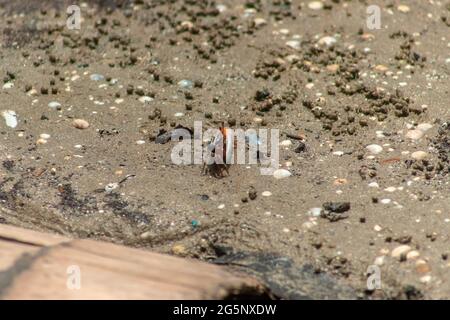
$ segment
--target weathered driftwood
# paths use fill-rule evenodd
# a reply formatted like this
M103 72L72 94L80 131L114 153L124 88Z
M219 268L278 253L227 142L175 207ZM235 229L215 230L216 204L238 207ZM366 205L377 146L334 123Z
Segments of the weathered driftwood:
M75 240L4 225L0 225L0 299L221 299L234 295L258 294L264 292L264 288L253 279L233 274L221 267L205 263L102 242L87 240Z

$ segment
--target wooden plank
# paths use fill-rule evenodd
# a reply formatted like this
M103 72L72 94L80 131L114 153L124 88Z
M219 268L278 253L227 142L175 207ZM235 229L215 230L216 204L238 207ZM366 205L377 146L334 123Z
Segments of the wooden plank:
M228 295L244 291L264 292L264 288L256 281L248 277L234 275L222 267L198 261L180 258L117 245L89 240L74 240L6 226L0 226L0 298L5 299L222 299ZM73 265L79 268L80 289L73 289L68 283L76 275L67 273ZM15 264L25 254L29 255L25 262L21 261L20 270L14 270ZM7 288L1 288L1 283L6 283ZM9 275L14 279L3 279Z
M71 240L61 236L43 233L38 232L19 228L2 224L0 224L0 239L26 243L38 246L50 246L69 241Z
M16 260L25 254L35 255L40 248L32 245L25 244L9 241L0 240L0 272L12 267Z

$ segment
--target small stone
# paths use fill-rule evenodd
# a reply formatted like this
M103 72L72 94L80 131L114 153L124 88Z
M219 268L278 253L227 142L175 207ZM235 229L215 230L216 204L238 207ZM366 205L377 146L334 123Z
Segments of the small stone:
M385 256L379 256L378 258L377 256L374 262L374 264L378 266L382 266L384 263Z
M53 101L49 103L48 106L49 107L53 109L59 110L61 109L61 105L60 103L56 101Z
M87 129L89 127L89 123L86 120L82 119L75 119L73 122L73 126L78 129Z
M411 157L416 160L423 160L427 158L428 158L429 154L427 152L421 151L416 151L411 154Z
M262 191L262 196L267 197L269 197L273 194L269 191L264 191L263 193Z
M43 139L47 140L50 139L51 135L50 137L50 134L49 134L44 133L40 135L40 138Z
M389 68L383 65L378 65L374 67L374 69L376 72L383 73L387 72L389 69Z
M391 193L396 191L398 189L395 187L389 187L385 189L386 192L390 192Z
M430 282L432 279L431 275L426 275L424 276L419 279L421 283L425 283L425 284Z
M324 45L328 47L332 46L337 43L337 39L333 37L330 36L326 36L319 39L318 44L320 45Z
M102 81L106 78L103 75L99 74L91 74L90 77L91 80L94 81Z
M290 140L283 140L280 144L280 146L285 147L290 147L292 145L292 141Z
M315 225L317 225L312 222L308 221L302 224L302 228L308 230L314 227Z
M416 266L415 264L416 269L416 273L417 272L421 274L424 274L430 272L431 270L430 266L428 264L425 260L421 259L420 259L416 261Z
M412 260L417 258L421 255L420 254L417 250L413 250L413 251L408 252L406 256L407 260Z
M289 55L285 57L286 61L288 61L290 63L294 63L300 61L300 57L298 55L292 54L293 55Z
M8 82L3 85L3 89L8 90L6 89L10 89L14 87L14 83L12 82Z
M4 118L7 126L11 128L16 128L18 124L17 115L15 111L11 110L6 110L2 112L2 115Z
M277 169L273 174L274 178L277 179L281 179L289 177L293 174L287 170L285 169Z
M405 136L410 139L413 140L417 140L421 139L424 135L424 132L420 130L416 129L412 129L414 130L408 130L408 131Z
M401 4L401 6L400 4L397 8L397 10L403 13L407 13L410 12L410 7L406 5Z
M262 124L263 120L263 119L259 117L255 117L254 119L253 117L253 122L256 124Z
M378 154L382 152L383 151L383 147L379 145L375 144L371 144L371 145L366 146L366 148L370 153L374 154Z
M383 204L389 204L393 201L390 199L386 198L379 201Z
M265 19L261 18L255 18L254 21L254 23L256 27L260 27L266 25L267 23L267 21Z
M330 72L332 73L336 73L339 69L341 67L337 64L333 64L331 65L327 65L326 69Z
M322 2L320 1L312 1L308 3L308 8L312 10L319 10L323 9L324 6Z
M432 128L433 128L433 125L428 123L422 123L418 125L417 124L417 129L425 133L426 132Z
M369 187L374 188L379 188L379 184L376 182L372 182L368 184Z
M149 231L142 233L140 236L141 239L145 240L149 239L154 235Z
M406 255L410 250L411 252L411 247L407 245L403 245L396 247L393 251L392 249L391 256L394 258L399 258L403 255Z
M307 213L308 216L315 217L320 217L323 209L319 207L314 207L316 208L311 208Z
M286 44L289 47L296 50L300 50L301 46L301 42L298 40L289 40L291 41L287 41Z
M192 89L194 85L194 83L190 80L182 79L184 80L182 80L178 82L178 86L183 89Z
M148 103L154 100L154 99L148 96L141 96L138 100L142 103Z
M40 140L39 138L36 142L37 145L42 145L47 143L48 141L45 139L40 138Z
M185 247L183 245L179 244L180 245L174 245L171 250L174 255L181 256L185 256L187 252Z

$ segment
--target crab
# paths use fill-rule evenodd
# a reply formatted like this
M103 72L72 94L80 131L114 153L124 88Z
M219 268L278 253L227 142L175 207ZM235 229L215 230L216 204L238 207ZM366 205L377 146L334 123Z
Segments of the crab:
M229 177L229 169L228 171L229 164L227 164L228 157L233 153L229 150L231 146L229 143L227 145L227 132L226 128L222 127L220 129L220 133L218 133L208 142L207 149L210 154L209 155L210 159L215 159L216 155L216 148L221 145L222 147L222 155L223 159L222 163L218 163L214 160L212 163L208 163L204 160L202 169L202 173L205 175L209 174L217 178L221 178L225 177L225 172Z

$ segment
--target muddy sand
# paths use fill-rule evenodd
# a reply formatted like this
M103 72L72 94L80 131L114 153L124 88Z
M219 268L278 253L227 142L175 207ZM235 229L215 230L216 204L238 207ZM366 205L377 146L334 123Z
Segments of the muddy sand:
M66 26L68 1L0 1L0 7L2 36L0 72L4 80L0 92L1 119L0 223L80 238L91 238L226 265L260 277L276 296L287 299L310 298L421 299L450 298L450 232L450 178L450 1L290 1L284 0L161 1L91 1L79 4L81 11L80 31ZM204 129L225 127L280 129L280 167L290 173L281 179L260 174L259 165L232 165L224 175L202 174L202 165L174 165L170 155L175 143L166 138L177 127L192 129L195 121L201 121ZM381 29L367 28L367 6L376 4L381 10ZM380 270L381 290L367 288L368 270Z

